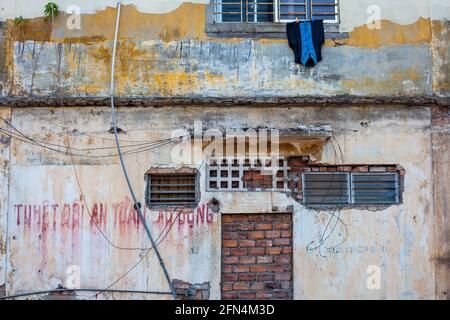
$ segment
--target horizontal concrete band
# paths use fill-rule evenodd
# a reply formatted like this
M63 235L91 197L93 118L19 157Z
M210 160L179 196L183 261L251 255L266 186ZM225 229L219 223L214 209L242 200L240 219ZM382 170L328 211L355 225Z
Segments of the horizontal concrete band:
M450 106L450 97L422 96L376 97L343 95L337 96L313 96L291 97L115 97L115 106L147 106L151 107L160 106L160 107L181 105L186 106L215 106L237 106L272 107L278 105L282 105L285 107L300 105L317 106L335 106L362 105L387 105L422 106L438 105L441 106ZM37 107L78 106L104 106L110 104L110 97L66 97L43 96L39 97L0 97L0 106L19 107Z

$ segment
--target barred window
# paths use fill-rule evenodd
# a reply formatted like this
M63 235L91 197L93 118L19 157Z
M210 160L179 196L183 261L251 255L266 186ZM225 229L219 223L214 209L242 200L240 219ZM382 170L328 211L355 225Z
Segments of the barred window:
M363 173L322 173L304 173L302 178L303 200L305 205L357 204L370 204L381 205L396 204L400 202L399 191L399 182L398 173L375 173L371 172Z
M147 176L146 200L148 208L149 207L180 206L180 205L188 207L196 207L198 200L198 192L197 174L179 173L148 173Z
M214 0L214 18L215 22L244 22L253 23L276 22L289 22L297 19L321 19L327 22L338 22L339 10L338 0Z

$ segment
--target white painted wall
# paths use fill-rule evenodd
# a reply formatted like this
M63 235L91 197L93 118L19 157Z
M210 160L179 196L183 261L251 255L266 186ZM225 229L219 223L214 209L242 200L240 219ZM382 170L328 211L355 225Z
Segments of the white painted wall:
M354 28L365 24L371 13L366 13L369 7L374 5L380 7L381 19L389 20L396 23L403 24L410 24L422 17L437 20L450 19L450 2L447 0L412 0L408 1L400 0L340 0L341 24L343 31L350 31ZM43 9L45 5L49 0L34 0L32 6L29 0L0 0L0 20L11 19L21 15L25 18L31 18L43 15ZM188 1L182 0L124 0L122 3L135 5L141 12L160 14L166 13L174 10L184 3L190 3L207 4L211 0L192 0ZM62 10L66 10L70 5L76 5L80 7L82 13L94 13L99 10L102 10L109 6L114 8L117 4L117 1L113 0L89 1L91 0L60 0L55 2L59 5Z

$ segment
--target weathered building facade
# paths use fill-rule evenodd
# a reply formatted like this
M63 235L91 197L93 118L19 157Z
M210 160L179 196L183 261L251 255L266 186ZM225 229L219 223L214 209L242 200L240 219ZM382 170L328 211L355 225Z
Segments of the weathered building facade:
M446 0L384 1L338 1L333 22L326 23L326 40L322 52L323 60L312 69L297 65L286 38L284 22L225 22L214 1L125 1L121 13L115 73L117 120L126 166L142 209L180 299L449 299L450 113L449 23L450 5ZM53 18L42 16L47 1L0 1L2 16L0 35L0 287L6 296L64 287L97 290L69 292L78 299L169 299L169 286L145 232L121 170L111 126L110 90L112 55L117 12L114 1L79 2L80 12L70 6L78 1L56 1L61 12ZM271 152L277 145L276 170L267 172L260 163L249 161L250 149L236 152L243 160L221 159L214 161L205 156L214 129L217 136L232 129L261 136L267 129ZM188 146L192 156L179 158L179 146ZM279 144L269 133L277 131ZM49 298L46 293L29 298Z

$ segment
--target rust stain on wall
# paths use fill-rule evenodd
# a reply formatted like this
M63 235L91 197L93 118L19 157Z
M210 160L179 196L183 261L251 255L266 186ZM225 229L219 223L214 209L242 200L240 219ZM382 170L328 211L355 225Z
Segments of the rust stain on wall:
M387 20L381 20L381 29L375 29L371 30L365 25L356 28L351 32L349 34L349 38L342 40L335 40L334 42L339 45L350 45L355 47L370 48L379 48L383 46L387 46L407 44L417 44L430 43L432 36L430 19L421 18L413 24L405 25L397 24Z
M124 5L122 8L122 15L119 39L137 40L160 39L166 42L190 38L193 39L205 39L206 35L204 31L205 27L205 5L185 3L175 10L169 13L163 14L149 14L138 11L136 7L132 5ZM81 30L68 30L66 27L66 18L63 14L56 20L56 30L53 32L52 39L57 42L67 42L68 37L71 42L89 43L97 39L108 40L113 40L115 21L117 12L115 8L109 7L94 14L83 14L81 22L83 26Z
M433 21L432 24L433 40L431 44L431 48L433 53L433 64L434 70L433 74L434 78L433 85L433 91L442 96L450 94L450 45L449 47L450 39L450 21Z
M140 40L159 39L165 42L176 41L187 39L214 40L205 34L206 12L206 5L185 3L177 9L167 14L151 14L140 12L134 5L124 5L122 11L121 27L118 39L127 40ZM64 13L58 16L55 21L56 26L50 37L49 30L51 23L43 17L31 19L19 26L13 26L15 40L20 41L28 40L43 41L54 41L64 43L80 43L89 44L113 39L116 14L116 8L109 7L94 14L83 14L81 20L83 26L81 30L69 30L66 26L67 15ZM382 46L398 45L402 44L429 43L432 36L430 19L421 18L413 24L403 25L386 20L381 20L381 29L369 30L365 24L350 31L348 39L334 40L327 40L325 46L346 45L364 48L378 48ZM262 39L257 41L266 44L285 42L285 39ZM220 39L220 42L234 43L244 41L240 38L233 38L229 39Z

